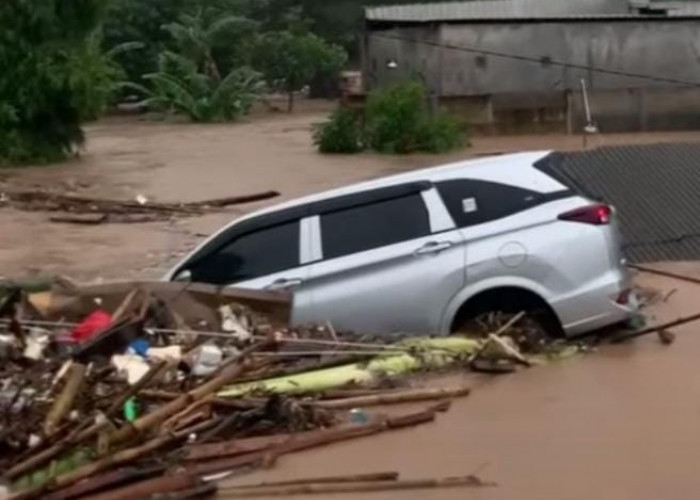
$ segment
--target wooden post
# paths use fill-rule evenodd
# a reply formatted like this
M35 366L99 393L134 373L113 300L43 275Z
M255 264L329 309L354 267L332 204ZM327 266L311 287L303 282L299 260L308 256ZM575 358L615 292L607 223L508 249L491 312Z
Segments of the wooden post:
M82 387L85 377L87 366L80 363L72 363L66 376L66 382L64 388L56 399L46 418L44 426L44 432L46 436L50 436L54 434L63 419L70 411Z

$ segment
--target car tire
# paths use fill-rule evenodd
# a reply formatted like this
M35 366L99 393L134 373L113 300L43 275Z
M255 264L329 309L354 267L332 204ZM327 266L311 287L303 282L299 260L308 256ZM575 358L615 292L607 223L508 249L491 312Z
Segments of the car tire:
M506 330L501 332L501 334L512 338L523 352L530 353L540 352L556 337L555 333L548 328L547 318L540 315L535 311L525 311L525 315L516 321ZM492 333L497 333L508 325L522 311L516 311L500 309L486 309L473 312L471 316L463 318L455 330L454 334L483 338Z

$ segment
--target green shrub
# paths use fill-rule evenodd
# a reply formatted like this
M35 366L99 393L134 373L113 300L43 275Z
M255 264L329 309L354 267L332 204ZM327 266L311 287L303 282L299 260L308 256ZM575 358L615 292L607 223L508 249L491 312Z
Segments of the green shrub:
M363 120L355 114L348 111L338 110L325 125L316 131L315 141L321 152L343 153L359 151L363 146L379 152L393 154L408 154L417 152L440 153L449 151L466 143L463 129L452 117L436 111L431 113L427 101L426 90L420 82L406 82L372 92L368 99Z
M445 114L439 114L424 123L422 129L418 131L419 142L418 147L419 151L431 153L441 153L446 152L467 144L467 140L466 134L462 126L452 117Z
M422 85L416 81L396 85L373 92L369 96L366 108L366 126L365 131L366 141L369 147L380 152L406 154L419 150L420 134L428 115L425 91Z
M357 112L341 108L335 111L327 122L320 125L314 132L314 141L321 153L339 153L350 154L360 152L363 148L362 139L361 118Z

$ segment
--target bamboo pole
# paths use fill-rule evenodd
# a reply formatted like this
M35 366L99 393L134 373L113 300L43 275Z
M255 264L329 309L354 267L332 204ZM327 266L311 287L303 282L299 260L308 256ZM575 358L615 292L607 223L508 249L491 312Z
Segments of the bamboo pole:
M407 390L349 398L338 400L333 400L319 401L314 403L315 407L327 409L349 409L362 407L399 404L404 403L446 399L458 397L468 396L472 390L468 387L447 388L432 388Z
M504 325L492 335L499 336L505 333L513 326L525 316L526 312L521 310L518 314L513 317Z
M333 443L376 434L389 430L394 430L429 422L435 419L435 408L429 409L381 420L360 426L350 425L330 429L292 435L282 442L259 450L254 452L232 457L202 462L195 462L187 467L188 471L201 475L211 474L243 467L270 466L280 456Z
M128 464L174 442L184 439L192 432L192 427L175 433L158 436L138 446L121 450L111 455L87 464L72 471L58 476L48 483L41 486L20 492L10 497L9 500L31 500L44 498L44 494L48 491L67 487L77 482L114 467ZM206 422L198 425L203 426Z
M10 497L10 500L26 500L41 499L47 490L48 491L66 487L115 466L127 464L152 452L176 440L176 437L172 435L165 435L153 439L140 446L123 450L102 459L87 464L71 472L60 475L53 479L50 483L20 492Z
M126 425L113 434L109 439L112 444L123 442L133 438L145 431L161 424L170 417L184 410L192 404L221 389L235 380L245 370L242 361L252 352L260 348L262 344L255 344L242 352L238 357L235 363L227 367L216 377L184 394L136 420L130 425Z
M48 448L27 458L4 473L4 478L13 479L42 465L60 454L71 446L78 444L97 435L108 423L108 418L112 416L122 407L124 402L162 374L169 367L169 362L161 362L151 368L138 383L126 390L110 407L105 414L106 418L102 419L87 427L79 427L72 432L62 440L55 443Z
M254 484L240 485L232 486L230 489L238 490L301 485L306 484L352 483L359 482L384 481L396 481L399 477L399 473L394 470L389 472L382 472L362 474L348 475L329 476L301 479L281 481L263 482Z
M152 468L142 468L131 467L113 470L97 475L68 487L45 495L42 500L67 500L95 493L110 488L115 488L127 484L148 479L153 477L162 475L165 471L165 467L160 466Z
M85 439L97 434L108 421L93 424L85 429L79 428L73 431L70 435L42 451L28 457L15 465L5 472L3 476L4 478L12 480L42 465L62 453L71 445L82 441L81 437Z
M218 492L218 485L213 482L202 484L191 489L170 493L160 494L152 500L199 500L213 496Z
M460 487L486 487L495 486L495 483L485 482L473 475L469 476L427 479L388 481L378 481L351 483L329 484L308 484L274 488L246 489L242 490L230 489L220 489L221 493L225 494L226 498L242 498L322 494L406 490Z
M189 474L176 474L169 476L163 476L139 482L119 488L85 497L81 500L121 500L132 499L151 498L157 495L187 490L196 487L200 481L196 476Z
M175 362L171 362L164 360L162 360L150 367L148 372L132 386L122 393L110 406L106 411L104 415L108 418L111 417L122 408L125 403L132 397L140 393L140 391L150 384L151 382L160 377L167 368L176 364Z
M200 476L235 469L241 467L256 467L273 464L279 456L290 453L331 443L379 433L387 427L383 421L363 426L346 426L339 428L304 433L299 437L292 435L280 443L251 453L203 462L194 462L185 469Z
M70 411L82 387L85 378L87 367L83 364L73 362L69 368L66 378L65 386L55 401L46 417L44 428L44 432L46 436L52 436L56 431L60 423L63 419Z
M381 394L388 391L385 389L339 389L337 390L333 390L325 391L318 395L320 399L325 401L330 400L336 400Z
M198 461L210 459L236 456L243 455L267 449L273 446L279 445L290 439L291 434L274 434L276 435L235 439L232 440L214 443L195 444L184 447L182 458L188 461ZM299 433L298 435L303 435L313 433L324 432L316 430Z
M225 398L215 398L210 399L211 404L218 407L242 411L258 408L265 404L266 400L261 398L247 398L243 399ZM159 390L147 390L140 391L139 395L145 398L168 401L176 399L182 395L178 393Z
M663 324L654 326L638 331L627 334L621 335L612 339L612 343L619 343L634 338L657 332L685 324L700 320L700 312L689 316L676 319Z
M432 407L419 412L396 416L387 419L386 422L388 428L393 430L417 425L434 421L436 417L437 410Z
M234 380L244 369L242 362L247 355L261 346L256 344L243 351L239 356L236 363L228 367L218 376L139 419L131 425L126 425L110 436L110 444L122 443L129 440L146 430L158 425L174 414L184 409L191 404L204 398ZM63 487L90 476L114 465L128 463L187 435L182 433L190 431L182 431L174 434L161 435L140 446L123 450L71 472L57 477L50 486L54 488ZM40 487L17 495L11 500L38 498L32 495L41 494L46 487Z
M373 343L356 342L339 340L337 341L321 339L282 338L280 342L284 344L314 345L334 347L354 347L360 349L391 352L399 350L403 352L412 350L404 346ZM149 330L155 333L172 334L184 334L196 336L215 338L230 339L232 335L229 333L203 330L153 328ZM27 319L22 321L22 325L33 326L39 326L47 328L54 328L77 327L79 323L74 322L39 320ZM263 341L269 338L264 335L253 335L252 339ZM10 320L4 318L0 318L0 324L9 324Z

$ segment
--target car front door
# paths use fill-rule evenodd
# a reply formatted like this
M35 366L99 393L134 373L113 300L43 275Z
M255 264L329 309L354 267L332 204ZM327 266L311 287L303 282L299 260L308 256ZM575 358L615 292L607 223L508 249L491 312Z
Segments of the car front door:
M310 318L310 296L307 292L306 281L309 271L309 266L304 264L307 252L308 232L301 229L307 226L298 219L237 232L235 225L232 231L223 234L220 239L216 239L205 248L202 255L194 255L189 264L185 264L183 268L189 270L191 281L259 290L266 290L294 292L294 306L292 318L293 323L306 323Z
M413 333L437 333L442 313L447 303L464 284L465 255L461 237L434 188L422 191L322 213L313 218L319 241L320 261L312 265L308 283L312 302L313 318L317 323L330 322L335 329L372 333L396 332Z

